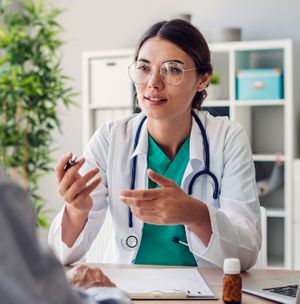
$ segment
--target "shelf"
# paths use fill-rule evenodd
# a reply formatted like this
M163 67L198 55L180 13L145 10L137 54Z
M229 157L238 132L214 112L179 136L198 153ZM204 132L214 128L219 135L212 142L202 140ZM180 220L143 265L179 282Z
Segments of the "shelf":
M210 43L209 46L211 51L214 52L227 52L231 50L238 51L250 51L255 50L253 51L262 50L273 50L282 49L285 47L290 47L292 43L293 42L289 39L284 39L280 40L271 40L249 41L242 41L214 43Z
M286 215L284 210L280 209L268 209L266 210L267 216L267 217L278 218L284 218Z
M207 100L203 103L203 107L229 107L230 105L230 101L228 100Z
M233 119L241 124L245 128L252 148L253 154L257 154L276 155L277 153L284 154L287 150L287 142L285 142L287 128L286 125L289 121L286 116L286 109L289 105L286 103L281 103L280 106L269 104L266 107L266 104L255 104L251 103L242 103L240 104L236 103L231 113L233 114ZM272 159L268 159L270 162Z
M234 102L235 106L253 106L251 107L260 106L285 106L283 105L287 102L286 101L285 99L281 99L277 100L235 100Z
M267 258L268 262L268 268L280 269L284 268L284 264L283 257L274 257L272 256Z
M89 104L89 109L92 110L132 110L133 108L134 107L122 106L106 107L100 106L102 105L94 104Z
M273 162L277 161L278 157L276 154L254 154L253 156L253 160L257 162ZM280 159L281 161L285 161L285 157L284 155L280 155Z

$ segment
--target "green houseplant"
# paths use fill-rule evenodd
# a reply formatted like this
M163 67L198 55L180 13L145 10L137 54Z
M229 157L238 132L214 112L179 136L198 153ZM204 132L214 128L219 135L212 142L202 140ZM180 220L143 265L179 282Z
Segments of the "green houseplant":
M60 105L68 106L73 103L74 91L67 85L68 79L62 72L60 65L60 58L59 47L63 44L58 35L62 32L61 26L56 20L62 10L47 7L43 0L18 0L14 1L2 1L0 9L0 17L2 21L0 25L0 130L0 164L13 180L17 181L32 195L37 215L37 225L47 227L47 220L44 210L44 199L37 192L40 178L52 170L51 146L53 141L52 134L55 127L60 129L59 110Z
M219 74L214 73L211 75L210 82L209 80L210 85L219 85L221 81L221 78Z
M221 95L221 78L220 74L216 73L213 73L211 76L207 90L207 98L210 100L216 100L220 99Z

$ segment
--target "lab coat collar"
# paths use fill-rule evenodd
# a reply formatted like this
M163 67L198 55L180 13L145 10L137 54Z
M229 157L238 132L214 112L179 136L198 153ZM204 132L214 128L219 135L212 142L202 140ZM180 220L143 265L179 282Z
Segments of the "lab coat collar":
M130 157L130 159L131 159L140 154L143 154L147 155L148 149L148 138L147 121L145 121L142 127L139 139L138 144L136 148L132 153ZM137 120L134 122L133 131L133 142L134 142L137 130L142 120L145 116L145 115L141 113L137 116Z
M203 138L199 127L195 119L192 117L192 126L190 136L190 160L192 164L199 162L204 162ZM142 127L138 144L135 150L131 153L130 159L140 154L147 155L148 151L148 137L147 122L145 121ZM137 116L137 120L134 124L134 128L133 141L136 134L136 130L137 130L144 116L145 115L141 114ZM199 117L205 129L206 120L205 122L205 115L200 111L193 110Z
M192 165L196 162L204 162L204 158L203 139L202 134L200 129L194 117L192 119L192 126L190 136L190 160L192 164ZM205 115L200 111L193 110L198 116L204 127L205 130L206 128L206 122Z

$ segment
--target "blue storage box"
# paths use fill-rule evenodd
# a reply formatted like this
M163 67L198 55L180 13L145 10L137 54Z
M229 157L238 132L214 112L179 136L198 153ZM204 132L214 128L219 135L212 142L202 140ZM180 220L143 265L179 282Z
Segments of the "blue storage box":
M274 68L276 69L246 69L237 71L236 84L236 99L245 100L252 100L259 99L257 100L268 99L283 99L283 77L281 69Z

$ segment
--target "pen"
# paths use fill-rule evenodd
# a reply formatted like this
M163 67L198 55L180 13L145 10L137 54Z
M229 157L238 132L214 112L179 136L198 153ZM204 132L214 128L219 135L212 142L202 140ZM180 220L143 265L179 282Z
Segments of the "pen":
M75 155L69 160L68 161L64 167L64 170L65 172L77 163L77 156Z

